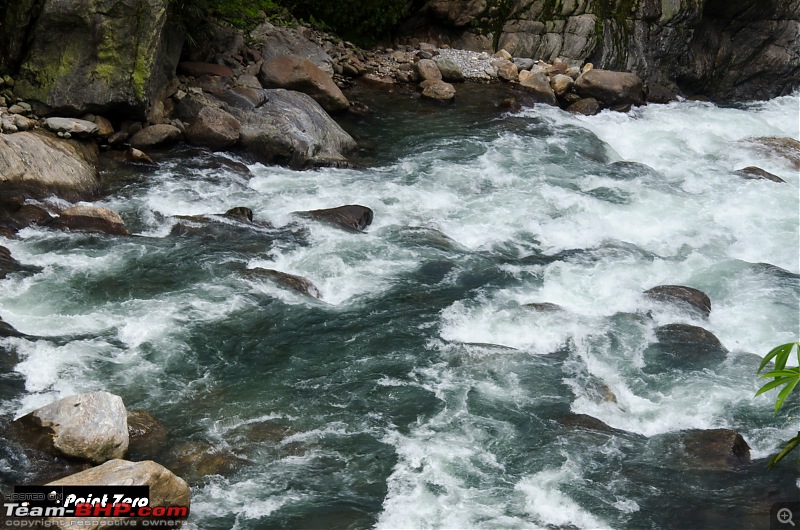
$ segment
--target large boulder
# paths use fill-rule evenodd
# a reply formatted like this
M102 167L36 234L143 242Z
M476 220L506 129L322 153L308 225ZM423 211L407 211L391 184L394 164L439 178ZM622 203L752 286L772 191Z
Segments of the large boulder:
M25 44L15 91L16 96L44 105L53 111L70 115L117 113L143 117L154 108L176 67L183 42L182 33L167 23L169 0L44 0L31 3L29 26L21 28L14 27L7 30L21 32Z
M641 105L645 104L645 97L642 80L636 74L597 69L592 69L583 73L575 82L575 90L581 97L586 98L592 97L602 102L607 106L624 105L628 104Z
M463 82L465 78L463 71L460 65L451 59L440 58L438 57L433 59L441 74L442 80L446 82Z
M441 81L443 78L442 73L436 63L430 59L422 59L413 65L416 72L422 81Z
M241 122L240 139L237 147L255 160L269 164L273 163L284 164L297 168L328 166L344 167L350 165L345 156L357 148L355 140L348 134L307 94L282 89L266 90L247 89L252 91L254 96L262 96L264 101L248 107L254 101L244 96L237 101L237 105L227 104L223 107Z
M238 141L241 124L234 116L224 110L212 107L203 107L185 132L188 142L192 144L215 150L222 150L232 147Z
M273 88L283 88L300 92L310 95L315 100L327 111L333 113L346 110L350 107L350 103L329 75L323 71L310 61L293 55L284 55L271 58L264 62L259 72L259 79L263 86Z
M264 22L252 31L249 36L253 46L265 60L275 57L287 55L293 55L310 61L330 76L334 74L333 61L329 54L321 47L304 36L302 31L297 31L290 28L276 26L268 22Z
M536 103L543 103L556 106L557 102L556 96L547 77L543 74L539 73L533 73L529 71L522 71L519 75L519 84L525 90L528 95L526 99L530 99Z
M120 485L149 487L149 507L186 507L187 516L191 501L190 488L186 482L161 465L152 461L132 462L119 459L115 459L93 468L60 479L47 484L53 486L107 486ZM88 518L84 519L68 518L50 519L57 526L63 528L73 528L76 521L83 522L85 526L112 527L130 523L130 518Z
M121 398L106 392L91 392L67 397L38 409L14 421L22 430L30 433L31 440L35 440L45 449L66 457L89 461L97 464L122 457L128 449L129 439L126 410Z
M98 191L100 185L97 176L97 163L98 151L95 143L66 140L38 131L32 131L0 136L0 189L17 189L32 196L42 196L54 193L69 199L86 198Z

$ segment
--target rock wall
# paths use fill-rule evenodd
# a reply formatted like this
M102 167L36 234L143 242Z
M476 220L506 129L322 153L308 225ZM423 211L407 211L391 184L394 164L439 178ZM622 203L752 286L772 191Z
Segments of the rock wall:
M148 104L157 101L179 59L184 37L167 22L167 0L20 0L0 4L0 18L2 25L0 40L0 69L16 73L15 95L40 105L39 111L78 115L86 112L101 113L116 113L142 116L151 111Z
M418 36L454 45L481 49L495 44L517 56L551 61L559 57L569 63L592 62L599 68L633 71L650 83L660 83L689 95L700 94L719 100L744 99L764 99L788 93L800 85L800 0L430 0L405 28Z

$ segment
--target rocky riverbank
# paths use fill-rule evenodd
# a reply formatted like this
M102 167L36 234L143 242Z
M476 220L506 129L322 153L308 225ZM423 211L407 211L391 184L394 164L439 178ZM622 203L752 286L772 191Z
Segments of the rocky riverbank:
M460 83L498 83L508 87L508 98L488 103L510 111L525 106L549 105L589 116L605 110L626 112L635 106L679 100L678 85L647 83L636 73L597 68L583 58L547 53L506 40L509 50L517 52L456 49L439 39L407 39L369 51L309 27L283 28L266 22L249 33L219 24L204 46L181 53L181 37L157 8L131 32L123 28L131 12L113 16L98 8L93 18L76 8L75 19L82 22L71 29L59 26L55 2L45 1L37 17L19 15L29 47L4 57L0 100L0 235L12 239L22 229L34 225L57 230L89 232L110 237L131 238L131 233L119 213L89 203L105 194L99 172L104 163L122 164L141 174L156 166L158 157L180 142L212 151L232 151L246 160L299 168L356 166L357 142L334 119L348 113L368 116L370 108L348 96L353 86L406 93L417 90L421 104L457 102ZM164 495L171 503L188 502L187 484L160 467L146 472L122 460L136 436L140 447L155 444L145 435L164 431L153 422L144 426L139 415L135 422L117 397L100 393L69 397L14 421L14 435L21 446L62 460L58 472L98 465L85 475L64 479L96 483L128 476L167 476L179 491ZM373 211L364 205L333 206L296 214L359 233L373 221ZM268 223L253 218L253 212L243 207L179 220L175 233L202 231L219 221L254 230L269 229ZM715 356L726 350L718 340L701 328L666 326L656 330L665 350L702 342ZM250 273L317 299L325 294L306 278L271 269L248 269ZM697 307L707 316L711 306L707 296L679 285L649 293L655 301L676 300ZM800 158L800 143L793 139L752 139L753 146L781 152L796 164ZM175 464L189 470L207 453L201 447L175 448ZM84 30L112 39L102 55L80 43ZM0 276L26 271L0 246ZM735 432L724 435L732 440L722 455L735 454L742 462L750 459ZM781 179L754 166L739 170L744 178ZM0 322L2 336L21 335L11 326ZM213 461L199 477L230 464ZM63 36L63 41L42 36L44 31ZM102 432L87 430L88 425L103 426ZM70 431L87 438L76 442ZM129 451L147 456L147 449ZM128 60L132 48L136 61ZM154 1L163 10L167 4Z

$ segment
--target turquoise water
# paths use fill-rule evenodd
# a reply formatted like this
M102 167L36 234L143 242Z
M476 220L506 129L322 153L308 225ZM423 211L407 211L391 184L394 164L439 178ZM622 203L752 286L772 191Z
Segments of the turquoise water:
M777 344L797 339L800 326L798 172L783 159L749 149L739 140L753 136L799 136L798 95L731 108L688 102L580 118L546 106L505 114L495 107L503 94L487 87L462 87L452 108L421 104L412 94L356 94L377 112L343 123L363 145L361 169L324 169L302 172L253 164L245 174L215 155L189 150L173 152L156 171L105 174L112 194L99 204L118 210L136 237L122 238L25 229L18 240L0 240L21 262L42 267L36 274L12 276L2 282L0 317L36 339L4 339L20 357L7 374L2 411L15 416L74 392L101 389L121 395L129 409L146 409L166 424L170 442L138 457L160 460L193 483L191 524L201 529L316 528L652 528L765 527L771 502L798 499L797 468L789 463L767 474L764 460L797 432L797 399L773 418L769 396L755 399L757 358ZM736 428L750 445L754 464L723 470L699 469L683 460L674 436L683 429ZM713 332L731 352L688 364L659 354L654 329L675 322L699 325ZM374 209L375 221L364 234L352 234L296 216L291 212L359 203ZM706 291L713 303L709 319L644 300L642 291L659 284L684 284ZM194 231L174 231L177 216L220 213L244 205L272 228L249 228L227 221ZM318 301L241 272L258 266L309 277L323 295ZM564 427L561 419L570 412L593 415L618 431L604 433ZM783 177L787 184L742 180L729 172L753 164ZM6 482L23 481L35 472L5 452ZM208 476L199 476L182 456L205 454ZM543 312L524 307L538 301L559 304L561 311ZM611 164L624 159L649 166Z

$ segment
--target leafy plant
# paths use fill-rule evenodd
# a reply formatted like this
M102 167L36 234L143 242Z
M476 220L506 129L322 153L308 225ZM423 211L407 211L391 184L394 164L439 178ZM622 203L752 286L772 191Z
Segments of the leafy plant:
M772 378L772 381L765 384L757 391L756 396L776 388L783 387L776 398L774 414L778 412L800 381L800 367L786 368L786 364L794 348L797 347L797 360L800 365L800 342L792 342L775 347L765 356L760 365L757 373L761 373L767 367L768 363L774 359L774 366L772 370L761 375L760 378ZM783 449L769 460L767 468L771 469L800 444L800 431L797 436L790 440Z

